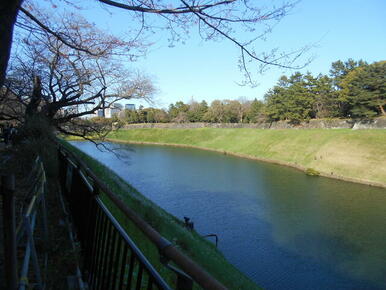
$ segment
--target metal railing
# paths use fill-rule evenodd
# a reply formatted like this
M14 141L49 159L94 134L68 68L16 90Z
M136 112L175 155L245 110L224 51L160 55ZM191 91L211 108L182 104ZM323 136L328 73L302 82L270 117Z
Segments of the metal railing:
M42 230L43 252L39 253L43 258L44 268L47 268L47 246L46 244L48 240L47 215L45 198L46 190L46 177L42 161L37 157L31 173L30 180L31 186L27 197L30 201L19 225L16 231L17 244L25 239L25 252L19 277L19 290L23 290L30 287L33 281L30 277L31 273L29 269L30 260L32 260L33 273L36 289L44 289L44 283L45 277L43 277L40 269L38 257L38 252L36 251L34 233L37 221L37 219L41 217L42 225Z
M85 279L91 289L192 289L194 283L205 289L226 289L225 287L163 237L113 193L78 157L58 143L61 184L71 213L81 247L84 260L83 270ZM101 200L99 195L103 192L120 212L136 226L159 251L159 259L165 267L175 273L177 281L172 285L168 285L134 243L124 229ZM176 267L169 263L173 262Z
M46 189L46 177L42 162L37 156L30 174L28 178L29 188L24 198L28 202L26 208L21 208L22 213L19 223L16 228L15 195L14 177L10 176L2 177L1 193L3 197L3 211L5 244L4 248L6 281L6 285L7 289L18 289L22 290L33 285L37 289L44 289L44 278L41 272L41 267L42 261L45 269L47 265L47 255L46 246L48 235L45 197ZM43 242L43 251L38 254L35 244L36 237L35 229L40 218L42 231L39 237ZM22 263L19 269L17 263L22 251ZM30 263L32 260L32 269L30 269ZM41 256L39 261L38 255Z

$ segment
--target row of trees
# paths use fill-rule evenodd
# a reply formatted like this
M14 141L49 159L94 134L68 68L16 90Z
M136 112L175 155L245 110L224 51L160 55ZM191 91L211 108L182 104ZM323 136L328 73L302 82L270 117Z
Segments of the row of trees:
M310 73L304 74L297 72L288 77L283 75L274 87L267 92L264 101L256 100L251 101L241 100L215 100L209 106L206 101L199 102L193 101L187 104L180 101L170 105L168 110L153 108L145 108L141 107L136 111L125 110L117 118L126 123L152 123L175 122L252 123L257 122L287 120L295 123L314 118L369 118L385 114L386 98L386 61L369 64L363 61L355 61L351 59L345 62L339 61L332 63L330 74L314 76Z
M210 105L205 101L200 102L192 101L188 104L179 101L174 104L171 104L167 110L154 108L143 108L142 106L137 110L125 110L115 117L112 121L121 121L125 123L157 123L176 122L180 123L189 122L201 122L224 123L249 123L256 122L263 118L263 113L264 103L256 99L253 101L224 100L215 100Z
M369 118L381 115L385 116L386 98L386 61L382 61L369 64L363 61L355 61L351 59L345 62L339 61L332 63L329 75L319 75L315 77L308 73L306 74L296 73L288 77L282 76L277 83L265 96L266 115L268 120L289 120L295 122L306 119L317 118Z

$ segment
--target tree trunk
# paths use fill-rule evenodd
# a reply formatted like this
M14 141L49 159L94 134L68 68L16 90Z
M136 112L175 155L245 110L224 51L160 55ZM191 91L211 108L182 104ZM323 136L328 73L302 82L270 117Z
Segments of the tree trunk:
M17 15L21 4L23 0L2 0L0 3L0 56L0 89L3 85L5 80L6 72L10 55L11 48L12 44L13 30Z
M31 96L30 101L27 106L25 111L26 119L31 117L35 115L38 111L38 108L41 103L42 99L42 89L40 77L36 76L35 75L33 82L33 91Z
M42 103L43 99L41 81L39 77L35 76L33 83L33 91L29 102L26 107L25 114L25 118L23 126L24 132L24 137L29 138L39 139L48 136L52 130L52 121L47 116Z
M381 113L382 113L382 116L386 116L386 113L383 107L383 105L379 105Z

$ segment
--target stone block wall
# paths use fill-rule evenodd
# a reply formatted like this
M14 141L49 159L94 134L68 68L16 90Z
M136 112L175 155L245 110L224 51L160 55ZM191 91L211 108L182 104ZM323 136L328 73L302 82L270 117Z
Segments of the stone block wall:
M124 125L124 129L154 128L184 129L203 128L246 128L269 129L319 129L317 128L330 129L386 129L386 118L378 118L374 119L365 120L343 119L314 119L295 125L285 121L281 121L269 123L249 123L245 124L241 123L145 123Z

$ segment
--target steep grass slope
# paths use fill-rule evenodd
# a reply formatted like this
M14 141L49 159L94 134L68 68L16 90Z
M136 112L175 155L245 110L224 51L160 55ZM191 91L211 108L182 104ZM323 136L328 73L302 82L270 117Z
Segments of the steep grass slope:
M240 129L200 128L198 129L136 129L113 131L109 136L110 140L128 142L158 143L174 145L189 146L229 153L292 166L305 170L311 168L319 171L322 175L386 187L386 130L361 130L339 129L334 130L322 129L298 130L291 129L283 130Z

